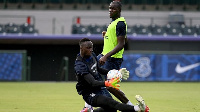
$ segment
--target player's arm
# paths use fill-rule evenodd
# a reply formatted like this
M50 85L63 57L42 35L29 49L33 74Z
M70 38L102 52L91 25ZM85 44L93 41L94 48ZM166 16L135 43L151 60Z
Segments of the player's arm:
M106 74L110 71L109 70L99 67L98 68L98 72L103 75L108 75Z
M82 62L80 61L76 61L75 64L75 68L74 66L77 75L83 77L85 81L91 85L93 87L112 87L116 89L120 89L119 88L120 85L118 83L120 82L119 78L116 78L109 81L101 81L95 80L95 79L90 73L88 70L87 66Z
M103 39L106 33L106 31L102 31L102 35Z
M103 81L99 81L95 80L93 76L90 74L85 74L84 77L85 81L91 85L93 87L104 87L105 85Z
M99 81L95 80L93 76L90 74L86 74L85 73L84 78L92 87L111 87L115 89L119 90L120 85L118 83L120 82L119 78L114 78L109 81Z
M75 61L75 67L74 68L77 75L84 78L84 80L92 86L95 87L100 87L98 86L102 87L105 86L104 83L105 82L98 81L94 79L94 78L90 73L86 64L81 61Z

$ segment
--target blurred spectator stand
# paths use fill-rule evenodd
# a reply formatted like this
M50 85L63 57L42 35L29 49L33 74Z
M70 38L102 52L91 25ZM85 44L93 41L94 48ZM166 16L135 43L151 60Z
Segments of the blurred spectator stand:
M34 26L35 26L35 17L33 16L16 15L0 15L0 20L4 20L3 21L8 23L1 23L0 26L0 34L24 34L22 33L33 34L38 33L38 29L37 31Z

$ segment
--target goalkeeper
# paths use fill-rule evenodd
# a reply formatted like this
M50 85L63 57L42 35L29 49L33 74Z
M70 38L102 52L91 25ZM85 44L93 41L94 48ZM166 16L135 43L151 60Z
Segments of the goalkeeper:
M111 87L117 90L119 90L119 82L120 82L119 78L114 78L109 81L103 81L100 74L107 75L108 71L108 70L99 67L98 62L96 56L93 52L93 44L89 39L85 38L81 39L79 43L80 47L80 54L78 54L75 62L75 66L74 67L76 76L78 83L76 84L76 88L79 95L82 95L83 99L90 105L94 107L101 107L94 110L89 109L91 108L86 108L80 112L117 112L117 110L123 111L140 112L149 112L147 111L147 107L144 102L144 101L141 96L136 96L136 100L140 103L139 104L134 106L125 104L115 101L105 87Z

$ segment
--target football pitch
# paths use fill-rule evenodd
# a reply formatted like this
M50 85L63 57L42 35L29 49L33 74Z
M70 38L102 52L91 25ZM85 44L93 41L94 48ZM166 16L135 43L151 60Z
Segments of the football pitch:
M83 108L84 102L81 96L77 94L75 87L76 82L0 82L0 112L79 112ZM121 89L131 101L134 105L137 103L134 97L136 94L140 94L145 100L147 104L150 108L150 112L200 112L200 82L121 82Z

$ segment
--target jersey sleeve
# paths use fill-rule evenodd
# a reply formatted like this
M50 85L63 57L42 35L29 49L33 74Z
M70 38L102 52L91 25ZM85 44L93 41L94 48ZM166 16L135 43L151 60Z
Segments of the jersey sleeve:
M126 34L126 23L125 25L124 21L120 21L117 23L116 30L116 35L119 36L125 36Z
M83 76L85 77L84 78L87 82L89 84L93 87L104 87L105 85L104 81L99 81L95 80L93 76L91 74L87 74Z
M81 76L85 74L89 74L89 71L87 67L84 63L80 61L76 61L75 63L75 67L74 67L76 74L76 75L80 75Z

